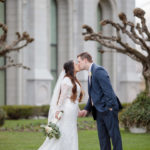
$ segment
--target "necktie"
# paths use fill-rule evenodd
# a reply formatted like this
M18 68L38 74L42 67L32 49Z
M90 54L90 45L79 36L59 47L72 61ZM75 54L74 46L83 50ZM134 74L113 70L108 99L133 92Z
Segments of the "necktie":
M88 74L89 85L91 86L91 81L92 73L90 71ZM92 107L93 106L93 102L91 98Z
M92 73L90 72L88 73L89 81L89 85L91 85L91 79Z

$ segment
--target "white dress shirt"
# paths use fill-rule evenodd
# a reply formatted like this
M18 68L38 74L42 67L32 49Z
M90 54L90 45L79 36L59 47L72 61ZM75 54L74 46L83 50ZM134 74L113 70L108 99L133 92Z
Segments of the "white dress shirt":
M89 81L90 85L91 83L91 70L93 63L91 63L91 64L88 71Z
M91 63L91 64L88 71L89 83L90 85L91 83L91 77L92 73L91 75L91 70L93 63ZM93 107L93 102L91 98L92 105Z

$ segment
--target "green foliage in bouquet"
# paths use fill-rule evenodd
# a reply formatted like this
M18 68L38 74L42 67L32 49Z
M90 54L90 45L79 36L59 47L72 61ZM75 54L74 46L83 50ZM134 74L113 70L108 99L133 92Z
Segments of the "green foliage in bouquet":
M45 125L41 125L41 126L43 129L44 135L49 137L49 139L50 139L54 138L59 139L61 135L59 128L55 123L51 122L49 122L49 123L46 127Z
M1 127L4 123L6 114L4 110L1 108L0 109L0 125Z
M51 121L47 124L49 125L44 126L46 125L41 125L41 126L44 130L45 135L49 137L49 139L50 139L54 138L59 139L61 135L59 128L57 125L57 123L61 118L64 112L62 109L61 111L59 111L58 115L57 113L57 118L53 119L53 121Z
M48 134L50 135L48 135L50 139L54 137L57 139L61 138L60 137L60 132L58 126L54 123L50 122L48 126L52 128L53 129L51 133Z
M150 97L147 96L146 92L141 92L133 102L131 105L130 105L125 109L124 109L120 115L120 120L123 125L126 129L129 129L131 127L146 127L147 131L150 131Z

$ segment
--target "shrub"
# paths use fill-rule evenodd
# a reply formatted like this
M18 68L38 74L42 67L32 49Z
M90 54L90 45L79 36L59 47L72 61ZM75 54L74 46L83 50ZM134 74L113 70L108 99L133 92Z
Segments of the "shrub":
M33 116L37 116L37 117L41 116L41 106L33 106L32 110L33 109L32 117Z
M49 105L43 105L41 106L34 106L33 111L33 116L41 116L48 117L48 114L50 107Z
M6 105L8 106L4 106L0 107L3 108L6 112L8 120L9 119L27 119L34 116L39 116L37 117L42 116L47 117L48 115L49 110L50 106L48 105L37 106L23 105Z
M130 106L132 104L130 103L122 103L123 110Z
M79 104L80 111L81 110L83 110L86 104Z
M0 109L0 125L1 127L4 123L6 114L4 110L1 108Z
M31 115L32 117L33 111L33 106L19 105L6 105L8 106L3 106L3 109L6 111L8 119L28 119Z
M49 105L45 105L41 106L42 117L43 116L48 117L48 115L50 107Z
M120 120L124 127L127 129L130 127L135 127L133 126L140 127L146 127L148 131L150 128L150 97L147 96L145 92L141 92L133 102L131 105L129 105L125 110L124 109L120 115Z
M48 117L48 114L50 107L49 105L36 106L24 105L8 105L0 107L3 108L6 112L8 120L9 119L27 119L32 117L35 116L39 117L40 116ZM86 104L79 104L80 111L81 110L83 110ZM125 107L129 104L123 104L123 107Z

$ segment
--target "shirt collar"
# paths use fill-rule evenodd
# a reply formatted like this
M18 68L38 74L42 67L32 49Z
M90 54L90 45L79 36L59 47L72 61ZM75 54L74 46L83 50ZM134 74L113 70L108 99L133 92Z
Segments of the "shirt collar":
M91 70L93 63L91 63L91 64L88 71L91 72Z

